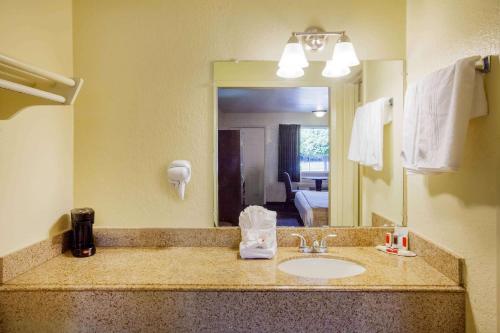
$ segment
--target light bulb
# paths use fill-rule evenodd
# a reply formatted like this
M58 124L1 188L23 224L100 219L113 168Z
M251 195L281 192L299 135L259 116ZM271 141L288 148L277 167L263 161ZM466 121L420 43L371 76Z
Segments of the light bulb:
M303 69L299 67L281 67L277 70L276 75L282 78L290 78L288 79L301 77L305 74L304 73Z
M342 77L348 75L351 71L349 67L345 66L343 66L333 60L328 60L330 61L327 61L326 65L322 72L322 76L331 78Z
M284 49L278 65L280 67L297 67L304 68L309 66L304 50L296 36L292 35L288 41Z
M332 60L341 66L346 67L350 67L359 65L360 63L355 51L354 47L349 38L344 34L339 37L339 39L335 45Z
M309 64L305 56L304 50L296 36L292 35L288 41L284 49L278 65L279 67L276 73L278 77L287 78L298 78L303 76L304 74L303 68L308 67Z

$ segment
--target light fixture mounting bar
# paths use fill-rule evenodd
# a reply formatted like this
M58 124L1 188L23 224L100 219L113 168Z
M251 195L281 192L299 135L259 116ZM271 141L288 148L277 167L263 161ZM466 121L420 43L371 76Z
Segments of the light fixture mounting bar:
M345 36L345 31L330 31L328 32L319 27L309 27L303 32L292 32L292 36L296 38L300 38L305 46L307 50L315 52L320 51L324 48L329 37L335 36L341 39Z

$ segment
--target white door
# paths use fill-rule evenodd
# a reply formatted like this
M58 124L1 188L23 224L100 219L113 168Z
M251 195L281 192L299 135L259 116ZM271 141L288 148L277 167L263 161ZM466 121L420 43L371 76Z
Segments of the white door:
M245 204L250 205L262 205L265 203L264 192L264 181L265 159L265 128L240 128L242 144L242 157L243 171L242 169L245 185Z

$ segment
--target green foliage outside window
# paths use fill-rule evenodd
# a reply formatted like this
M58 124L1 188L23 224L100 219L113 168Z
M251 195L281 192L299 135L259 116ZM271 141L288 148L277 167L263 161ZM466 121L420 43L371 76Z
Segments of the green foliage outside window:
M300 134L300 150L301 160L323 160L329 156L329 134L328 128L302 128Z

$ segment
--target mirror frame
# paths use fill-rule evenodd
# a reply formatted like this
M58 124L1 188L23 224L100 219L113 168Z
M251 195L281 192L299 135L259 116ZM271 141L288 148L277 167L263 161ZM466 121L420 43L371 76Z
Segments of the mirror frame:
M225 87L277 87L329 87L329 110L328 114L330 133L329 141L333 152L330 156L330 165L338 167L330 168L328 178L330 186L329 195L329 207L338 207L338 209L329 209L328 226L358 226L359 216L358 200L353 200L358 197L358 177L343 177L344 174L358 175L358 166L351 162L347 162L347 153L349 138L346 138L346 125L352 123L354 112L350 115L345 112L335 112L339 109L343 109L345 89L342 79L325 78L320 75L325 62L311 62L305 75L298 79L281 79L275 75L277 61L221 61L213 63L213 129L213 153L214 187L213 213L214 225L218 227L218 141L217 137L218 123L218 89ZM250 70L256 66L260 66L259 71ZM348 189L349 195L344 195Z

